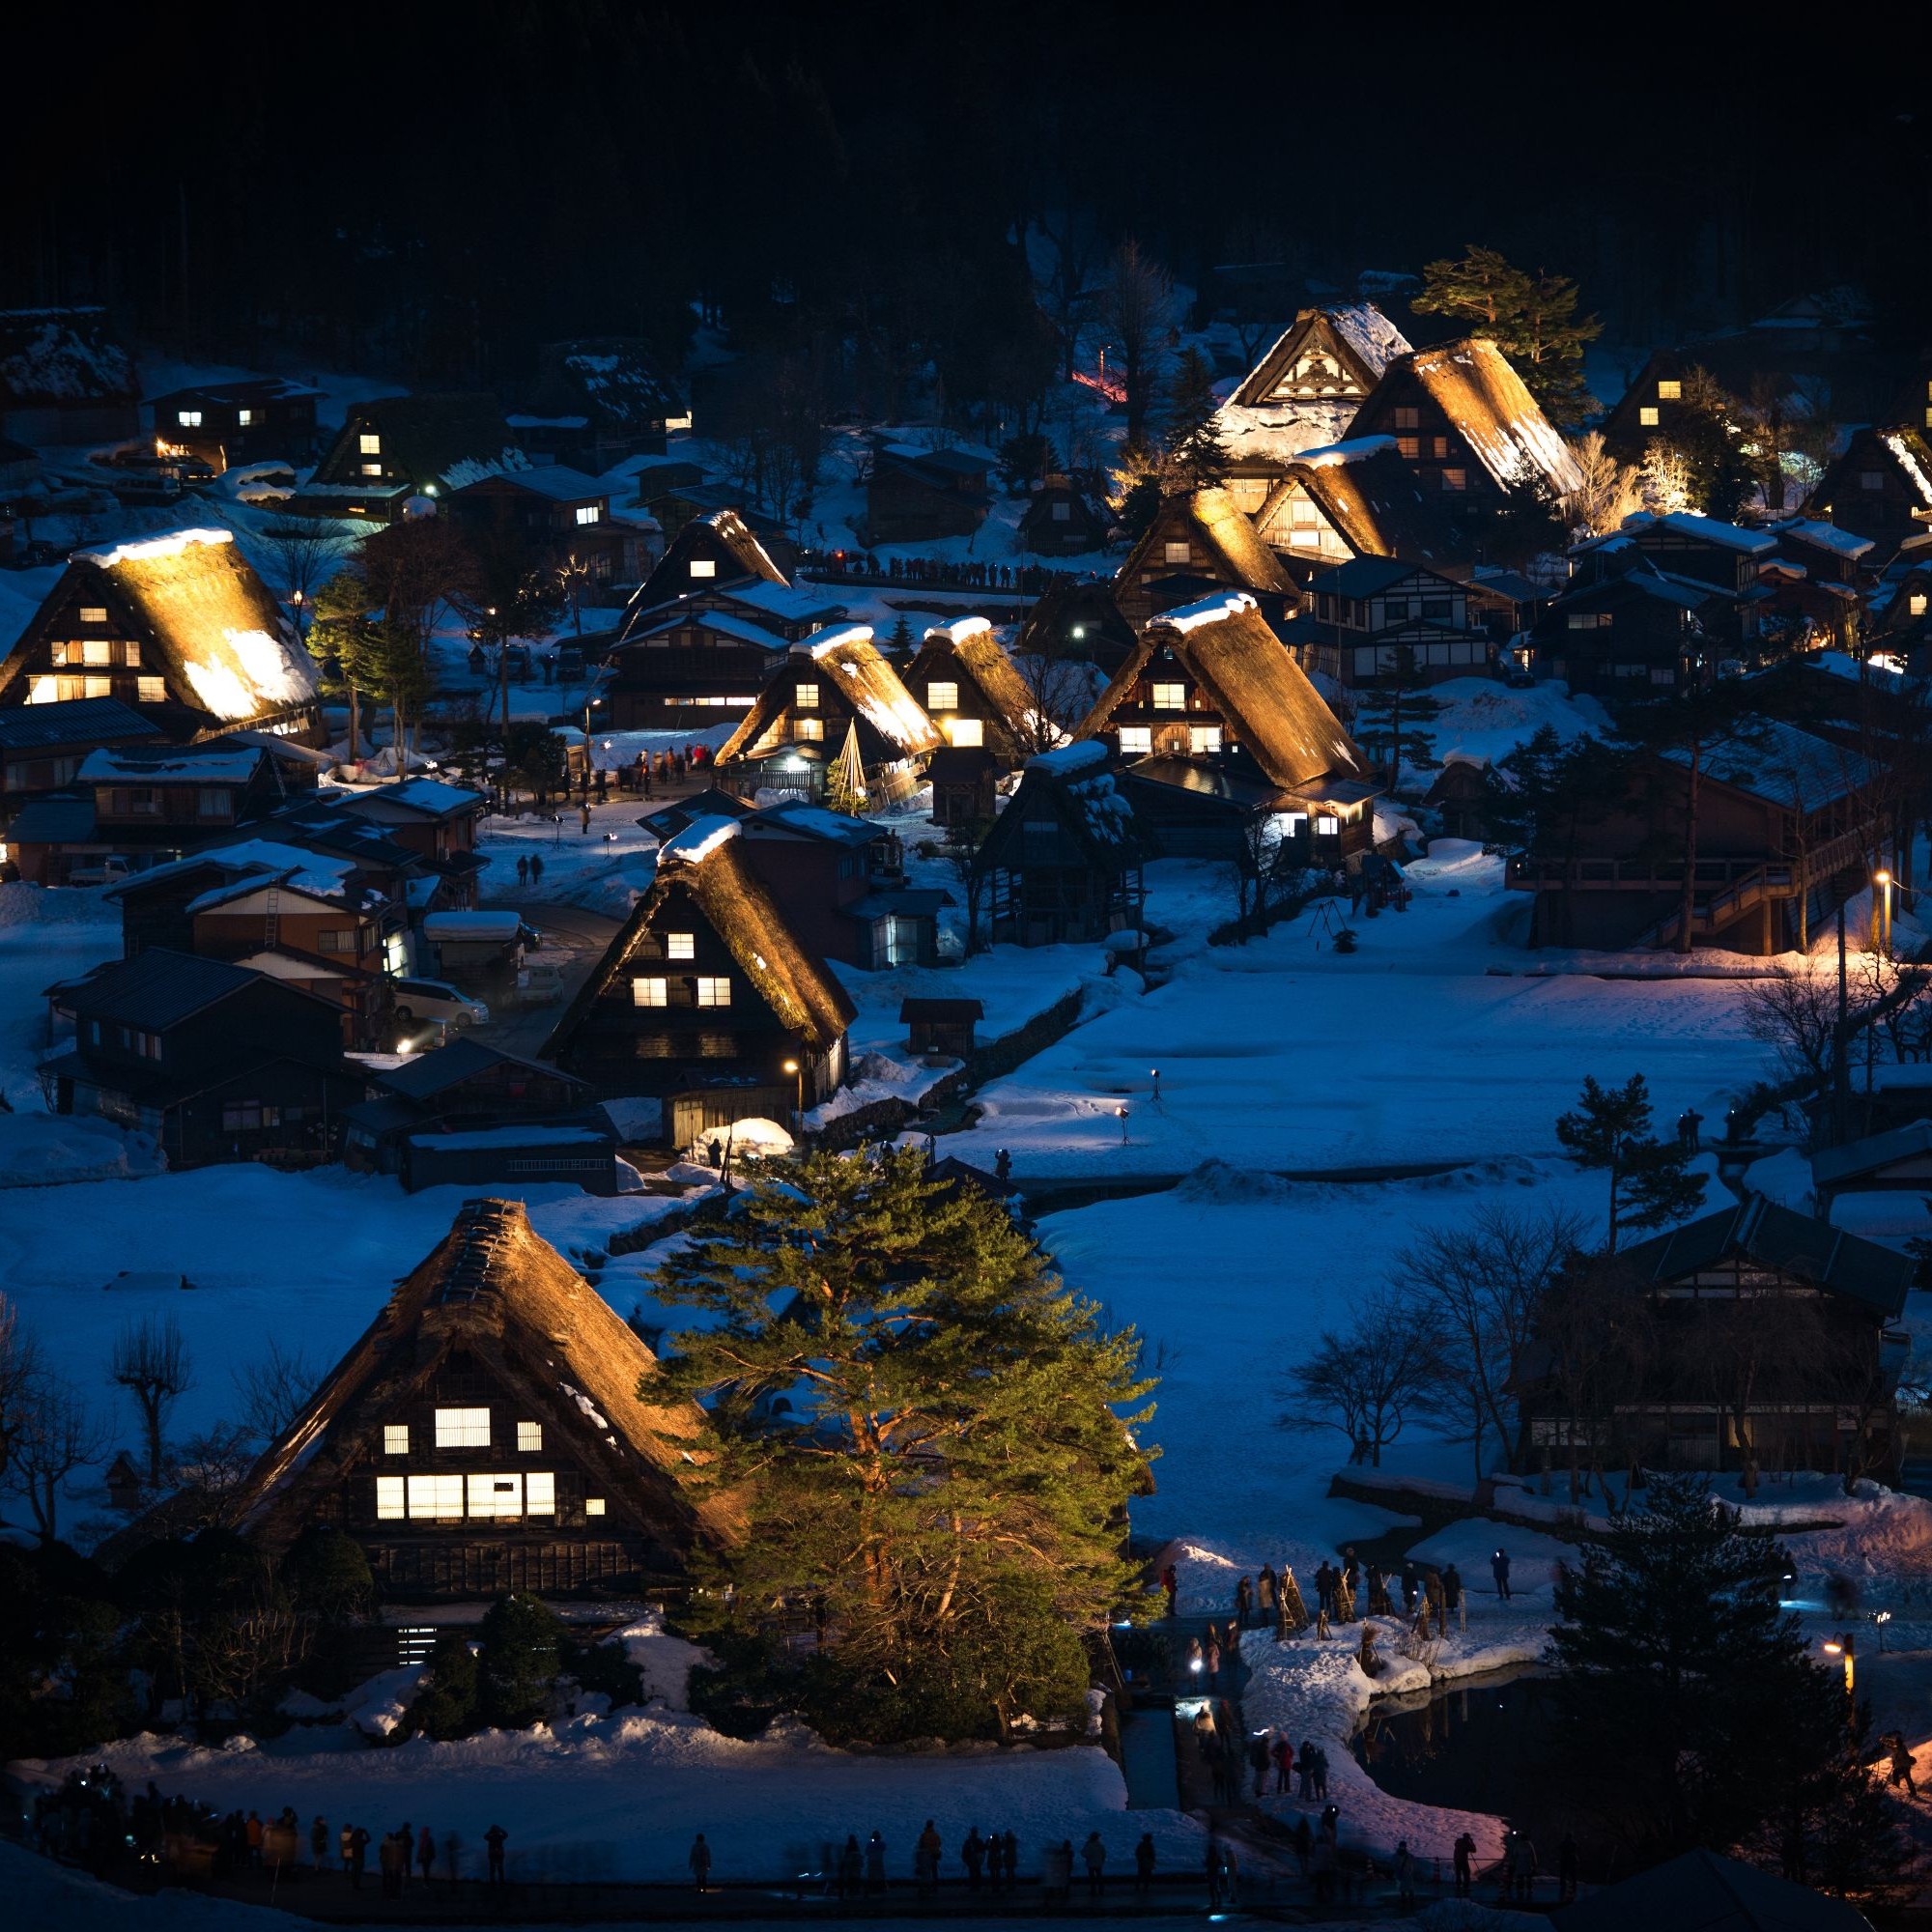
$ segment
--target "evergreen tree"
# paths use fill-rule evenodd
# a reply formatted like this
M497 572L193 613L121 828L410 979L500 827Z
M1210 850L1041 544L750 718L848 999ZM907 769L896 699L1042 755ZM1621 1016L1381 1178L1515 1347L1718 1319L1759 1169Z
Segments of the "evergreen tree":
M1424 670L1411 645L1395 646L1392 667L1359 694L1355 722L1356 734L1368 755L1380 761L1389 792L1394 793L1400 785L1402 765L1423 768L1435 764L1434 740L1427 728L1441 715L1442 704L1430 694Z
M478 1628L481 1651L477 1682L478 1712L486 1723L508 1728L526 1726L546 1715L560 1667L563 1626L554 1612L537 1597L510 1593L496 1600Z
M1227 474L1230 457L1218 435L1216 416L1219 405L1213 391L1211 368L1196 347L1190 346L1182 353L1169 391L1165 426L1165 468L1174 486L1191 491L1220 484Z
M1742 1847L1805 1882L1860 1891L1898 1870L1895 1827L1870 1797L1870 1777L1848 1744L1844 1691L1836 1675L1811 1661L1799 1620L1779 1607L1775 1581L1786 1564L1765 1538L1744 1531L1739 1514L1705 1494L1696 1479L1652 1476L1644 1512L1623 1514L1558 1573L1552 1638L1563 1668L1554 1685L1558 1723L1548 1768L1644 1863L1700 1847L1728 1852Z
M1410 303L1417 312L1444 315L1470 325L1470 332L1494 340L1552 423L1560 429L1574 429L1598 407L1583 380L1583 348L1603 331L1600 319L1577 314L1579 297L1576 283L1569 278L1519 270L1496 250L1470 245L1463 258L1426 264L1424 289Z
M426 1682L410 1708L410 1720L414 1732L443 1742L463 1737L475 1729L479 1720L480 1678L478 1660L467 1632L451 1630L439 1634L429 1659Z
M707 1324L682 1334L640 1398L661 1402L666 1382L708 1405L714 1456L706 1477L741 1499L750 1521L721 1572L743 1603L813 1606L824 1640L801 1699L816 1721L872 1736L1003 1732L1015 1715L1076 1705L1086 1678L1079 1636L1145 1600L1124 1554L1124 1507L1151 1456L1133 1437L1150 1413L1135 1334L1103 1332L1096 1308L1065 1290L1036 1244L996 1202L929 1180L923 1151L879 1149L852 1158L815 1152L766 1167L720 1223L695 1235L656 1274L665 1298L703 1312ZM718 1589L695 1600L697 1628L730 1646L727 1600Z
M1621 1088L1605 1088L1586 1075L1577 1109L1559 1117L1554 1126L1558 1141L1574 1163L1583 1170L1605 1172L1608 1179L1607 1251L1614 1253L1623 1231L1648 1231L1687 1219L1702 1206L1706 1182L1702 1176L1689 1173L1690 1149L1659 1142L1651 1132L1652 1108L1643 1075L1634 1073Z
M902 666L910 660L916 648L916 641L910 622L904 611L900 611L887 641L886 650L896 665Z

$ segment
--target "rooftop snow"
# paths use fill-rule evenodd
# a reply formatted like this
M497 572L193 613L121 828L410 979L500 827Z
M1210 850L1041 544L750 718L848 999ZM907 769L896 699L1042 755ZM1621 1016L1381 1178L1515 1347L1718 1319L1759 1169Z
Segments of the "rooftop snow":
M150 561L181 554L193 545L224 545L233 542L233 533L227 529L197 527L173 532L163 536L124 544L108 552L86 551L75 553L72 560L93 564L104 569L112 569L130 562Z
M1882 435L1882 440L1913 482L1922 503L1932 504L1932 481L1921 467L1906 439L1896 432Z
M955 644L970 637L990 633L992 627L987 617L975 615L959 618L949 624L933 626L923 633L925 640L942 636Z
M660 865L674 863L697 865L740 833L740 820L720 816L698 817L662 847L658 856Z
M1220 593L1160 613L1153 621L1158 624L1183 633L1258 609L1257 600L1244 590Z
M258 769L263 755L259 748L233 749L225 746L206 751L192 747L158 755L147 748L101 749L91 752L76 774L83 783L117 780L159 783L172 780L201 783L245 783Z
M1873 549L1873 541L1823 522L1803 518L1792 518L1772 525L1773 530L1833 552L1848 559L1856 559Z
M1656 522L1660 526L1747 554L1762 554L1776 549L1776 538L1764 531L1748 529L1719 520L1683 511L1669 512Z
M1109 749L1105 741L1097 738L1070 743L1028 757L1027 769L1041 771L1056 777L1064 777L1104 765L1109 754Z
M840 646L873 642L874 634L871 626L863 624L847 624L817 633L804 640L804 646L815 657L821 657Z

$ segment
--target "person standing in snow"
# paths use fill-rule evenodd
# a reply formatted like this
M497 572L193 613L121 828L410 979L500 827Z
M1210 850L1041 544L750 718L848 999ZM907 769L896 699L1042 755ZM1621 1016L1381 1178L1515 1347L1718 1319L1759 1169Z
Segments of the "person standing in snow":
M516 862L516 868L519 886L522 888L527 886L529 871L529 861L526 855L519 855Z
M1135 1891L1137 1897L1145 1898L1149 1895L1156 1867L1157 1856L1151 1833L1145 1833L1135 1848Z
M1167 1617L1171 1620L1177 1616L1178 1591L1178 1576L1174 1565L1170 1563L1161 1572L1160 1582L1167 1599Z
M1313 1781L1315 1801L1325 1803L1327 1799L1328 1761L1325 1749L1319 1746L1314 1748Z
M866 1856L867 1892L871 1893L884 1893L887 1888L886 1846L881 1833L875 1829L868 1839Z
M1492 1560L1492 1570L1499 1599L1505 1601L1511 1601L1510 1582L1510 1559L1505 1549L1497 1548Z
M1266 1732L1256 1734L1251 1742L1249 1755L1254 1776L1254 1796L1258 1799L1265 1794L1270 1764L1269 1741Z
M916 1842L915 1870L921 1896L930 1897L936 1893L943 1845L933 1820L928 1818Z
M508 1834L500 1825L493 1824L484 1834L487 1851L487 1874L489 1883L503 1883L505 1878L504 1848Z
M1441 1588L1445 1614L1461 1614L1463 1600L1463 1585L1458 1569L1453 1561L1446 1565L1441 1573Z
M432 1876L436 1854L436 1843L430 1828L426 1825L420 1829L415 1849L416 1861L420 1870L423 1886L427 1891Z
M1473 1862L1476 1851L1476 1843L1471 1834L1465 1831L1456 1839L1453 1849L1453 1861L1456 1895L1466 1898L1471 1893L1473 1882Z
M1397 1879L1400 1904L1406 1909L1414 1904L1414 1859L1405 1839L1399 1839L1394 1856L1393 1864L1394 1874Z
M325 1819L319 1813L312 1822L310 1839L313 1866L318 1871L327 1869L328 1864L329 1833Z
M1312 1785L1314 1773L1314 1748L1311 1742L1303 1739L1296 1756L1299 1777L1298 1799L1303 1802L1309 1802L1313 1795Z
M530 885L533 890L540 887L544 867L541 855L532 853L529 860Z
M1894 1788L1902 1782L1912 1797L1917 1798L1914 1759L1901 1732L1895 1731L1891 1734L1891 1745L1889 1758L1889 1782Z
M1245 1630L1251 1621L1253 1606L1253 1588L1249 1577L1244 1575L1238 1580L1235 1595L1236 1617L1238 1628Z
M1284 1734L1273 1743L1272 1758L1276 1773L1275 1791L1277 1795L1287 1795L1291 1788L1291 1777L1293 1767L1293 1751L1288 1735Z
M1218 1689L1222 1661L1222 1652L1217 1634L1210 1625L1208 1634L1205 1651L1205 1670L1207 1682L1210 1689Z
M1089 1896L1097 1899L1101 1897L1104 1884L1104 1867L1107 1855L1106 1847L1095 1828L1090 1833L1082 1848L1082 1857L1087 1871Z
M712 1853L701 1831L696 1835L688 1858L688 1864L693 1874L695 1890L703 1894L709 1888L709 1875L712 1865Z
M978 1833L977 1827L972 1827L961 1848L962 1861L966 1868L969 1891L978 1892L980 1884L982 1864L985 1857L986 1846Z
M1276 1593L1275 1576L1271 1566L1264 1563L1257 1578L1256 1587L1256 1605L1258 1619L1264 1626L1274 1623Z

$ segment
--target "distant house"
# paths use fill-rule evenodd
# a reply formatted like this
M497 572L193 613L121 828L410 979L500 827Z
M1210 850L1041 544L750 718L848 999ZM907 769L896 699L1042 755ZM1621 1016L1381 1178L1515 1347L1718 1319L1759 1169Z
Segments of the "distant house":
M192 746L134 745L95 751L81 763L72 790L29 803L14 817L8 836L23 878L45 885L63 885L74 868L115 854L133 867L169 862L262 821L317 788L317 768L312 761L270 739L211 739Z
M1420 681L1431 683L1486 672L1493 662L1494 646L1486 632L1471 625L1467 590L1462 582L1390 557L1362 557L1313 575L1307 587L1308 608L1283 629L1300 666L1353 688L1396 674L1406 661Z
M0 435L33 447L120 441L139 435L139 389L132 358L114 336L105 310L99 307L45 307L0 311Z
M314 471L284 507L291 514L382 522L394 521L412 497L446 495L484 475L527 468L528 461L509 429L494 397L479 392L387 397L350 406L344 424Z
M1171 495L1162 501L1150 527L1122 564L1114 583L1114 600L1122 615L1137 628L1163 610L1194 601L1216 586L1249 592L1267 617L1279 622L1295 604L1295 585L1227 490L1211 488Z
M785 662L792 640L725 609L688 608L681 604L633 615L605 660L609 672L603 688L610 725L616 729L702 729L743 715Z
M425 777L411 777L366 790L350 793L335 802L334 810L345 815L369 821L394 841L425 858L472 872L488 862L475 856L479 821L488 805L485 797L470 788Z
M956 748L948 745L932 754L925 773L932 796L932 820L937 826L969 827L989 822L996 810L1001 763L985 747Z
M160 458L192 457L208 465L216 473L270 458L304 463L313 455L317 439L316 406L322 392L306 385L272 378L211 384L172 390L149 399L154 414L156 455Z
M661 369L649 346L638 338L612 336L550 343L540 349L536 386L525 410L507 419L522 445L538 458L574 465L600 474L632 456L664 453L668 430L690 427L690 410Z
M911 445L886 443L875 449L867 488L865 542L868 545L918 543L975 533L985 519L991 506L987 481L991 460L958 449L926 449Z
M1812 1182L1820 1209L1829 1217L1831 1204L1839 1193L1890 1192L1904 1191L1922 1196L1932 1192L1932 1120L1918 1119L1906 1124L1833 1147L1816 1147L1811 1153Z
M976 1048L977 1025L984 1016L982 1002L976 999L923 997L908 997L901 1001L899 1019L908 1029L908 1048L918 1054L961 1059L969 1058Z
M1690 912L1691 943L1764 956L1804 947L1838 906L1868 884L1868 854L1888 829L1891 811L1880 776L1861 753L1781 722L1757 717L1742 724L1734 737L1704 750L1697 778L1697 845ZM1506 884L1536 895L1529 943L1602 948L1670 946L1676 942L1683 914L1683 842L1690 781L1688 753L1639 753L1623 793L1544 848L1517 854L1508 863Z
M1288 464L1252 517L1257 535L1278 555L1291 579L1299 583L1315 571L1363 556L1392 556L1412 564L1439 567L1465 559L1474 548L1449 498L1424 486L1415 469L1400 455L1393 437L1366 437L1308 450Z
M664 1140L683 1148L743 1118L788 1120L832 1094L847 1078L846 1034L857 1012L838 980L793 930L748 861L739 820L700 819L660 850L656 877L549 1038L542 1056L590 1083L602 1094L642 1094L662 1101Z
M313 742L321 731L320 709L312 664L287 617L225 529L191 529L97 552L77 552L0 665L0 708L109 696L154 722L172 739L188 740L243 727Z
M1753 1195L1685 1226L1620 1250L1614 1260L1630 1293L1650 1316L1650 1344L1634 1351L1611 1415L1584 1415L1567 1409L1553 1378L1525 1378L1520 1399L1525 1444L1566 1449L1574 1431L1605 1461L1662 1469L1842 1469L1851 1459L1883 1480L1895 1476L1901 1453L1894 1396L1909 1346L1892 1324L1903 1316L1916 1266L1914 1259ZM1747 1396L1711 1383L1707 1333L1747 1310L1764 1339Z
M1310 864L1342 865L1373 847L1373 799L1379 793L1367 761L1249 596L1228 593L1167 613L1150 625L1076 736L1100 741L1129 763L1120 777L1138 816L1166 853L1239 856L1258 818L1277 818L1287 855Z
M1638 561L1621 574L1578 582L1550 603L1529 633L1530 665L1536 676L1562 679L1573 692L1610 699L1650 697L1660 687L1693 691L1713 676L1731 600L1714 586L1671 576Z
M669 611L685 615L717 610L792 642L843 617L843 607L810 585L793 585L743 514L735 509L716 509L683 524L651 574L632 599L618 641L620 647Z
M112 697L93 697L0 709L0 807L9 821L25 802L71 786L87 757L96 750L157 743L165 736L158 723Z
M1544 488L1560 497L1577 489L1582 479L1573 455L1500 350L1488 338L1472 337L1394 357L1350 425L1349 439L1393 436L1401 458L1413 468L1425 487L1452 501L1497 507L1520 492Z
M1230 491L1240 509L1254 514L1290 463L1312 449L1337 443L1393 357L1411 352L1400 329L1371 302L1303 309L1242 380L1217 413L1216 429L1231 459Z
M1696 362L1695 355L1673 349L1655 350L1601 425L1606 449L1622 464L1639 465L1652 441L1661 440L1670 446L1681 441L1688 413L1685 398L1685 379Z
M1444 754L1443 761L1423 801L1424 808L1439 813L1444 837L1479 841L1489 838L1488 819L1490 761L1453 750Z
M97 1116L151 1134L175 1168L234 1159L311 1158L331 1149L346 1107L361 1096L361 1082L341 1056L340 1008L257 971L156 948L48 991L55 1013L72 1017L72 1045L42 1064L39 1075L55 1113Z
M871 821L797 801L784 801L739 818L742 858L771 895L787 925L813 953L866 970L938 962L938 911L953 901L944 890L907 888L900 840Z
M1022 550L1040 556L1060 556L1085 554L1102 549L1107 541L1108 521L1104 508L1065 475L1049 476L1032 495L1020 523L1019 537Z
M1035 697L1014 663L994 637L989 621L982 617L967 617L926 630L922 646L904 674L904 682L952 749L985 748L1008 769L1035 749Z
M946 741L877 648L869 626L846 625L821 634L790 648L785 664L765 687L744 722L716 756L717 782L748 794L768 787L815 799L825 792L828 765L853 744L852 760L869 802L891 802L914 790L926 758Z
M557 1251L535 1235L520 1201L478 1199L465 1203L447 1237L387 1295L377 1318L245 1477L234 1499L241 1533L269 1550L284 1550L315 1522L337 1526L362 1547L384 1602L434 1604L518 1592L554 1598L639 1597L678 1584L693 1547L724 1548L743 1532L733 1502L691 1480L700 1470L702 1416L677 1398L639 1399L657 1372L651 1350Z
M1112 582L1055 578L1025 615L1013 647L1015 657L1039 657L1052 664L1090 664L1103 676L1111 674L1133 647L1135 631L1116 603Z
M1907 540L1932 530L1932 432L1907 423L1882 427L1863 427L1853 431L1845 450L1831 464L1807 501L1804 514L1874 541L1882 558L1889 558Z
M1776 539L1775 554L1761 563L1758 580L1768 592L1762 628L1769 634L1784 634L1791 643L1843 650L1854 646L1864 625L1866 581L1862 564L1875 548L1871 540L1813 519L1790 518L1770 526L1770 533Z
M1035 946L1098 941L1117 931L1139 929L1145 917L1143 868L1151 849L1110 768L1110 749L1100 740L1086 740L1029 758L1014 796L989 827L973 860L973 916L976 928L994 942Z

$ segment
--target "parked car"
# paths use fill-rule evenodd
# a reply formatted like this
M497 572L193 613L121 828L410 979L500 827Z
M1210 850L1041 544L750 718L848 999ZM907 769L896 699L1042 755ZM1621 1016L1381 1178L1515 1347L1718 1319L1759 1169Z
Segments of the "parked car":
M394 1012L397 1019L406 1022L419 1018L439 1021L452 1027L487 1024L491 1016L487 1005L469 996L448 982L427 979L406 978L393 980Z
M119 855L107 855L96 862L71 867L66 875L69 886L88 887L121 883L130 876L131 868L128 861Z
M559 1003L563 997L565 985L563 971L558 965L549 962L535 962L522 967L517 973L514 990L514 1003L521 1007L543 1006Z

